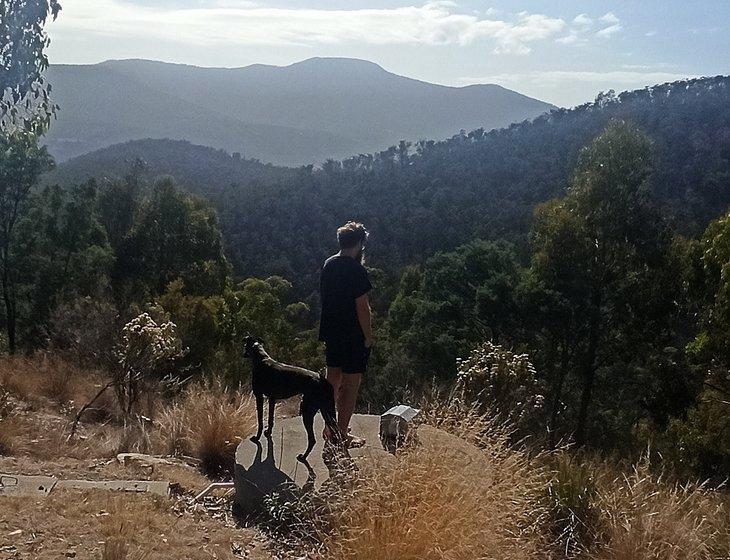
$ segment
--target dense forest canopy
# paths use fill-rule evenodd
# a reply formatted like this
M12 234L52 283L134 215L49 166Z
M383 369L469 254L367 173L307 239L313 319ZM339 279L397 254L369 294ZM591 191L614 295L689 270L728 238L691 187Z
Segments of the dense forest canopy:
M279 273L312 287L312 278L329 248L321 245L338 223L353 217L366 222L373 232L371 257L374 266L389 268L418 262L435 251L451 249L474 238L510 238L524 248L534 205L564 193L569 176L577 161L579 149L596 137L612 118L628 119L649 135L655 146L656 167L649 184L663 212L682 233L697 234L730 203L730 78L721 77L668 84L616 96L606 93L593 102L572 110L556 110L535 120L488 133L478 129L443 142L423 141L414 146L401 145L375 155L360 155L340 162L326 161L321 170L273 185L252 184L226 193L220 207L233 267L243 274Z

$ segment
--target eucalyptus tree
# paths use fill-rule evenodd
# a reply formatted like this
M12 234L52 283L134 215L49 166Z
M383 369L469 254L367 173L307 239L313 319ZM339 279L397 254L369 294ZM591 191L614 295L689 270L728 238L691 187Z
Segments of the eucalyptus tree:
M668 270L673 236L653 203L648 187L653 168L652 143L636 126L615 120L590 144L583 149L566 196L543 205L538 209L533 233L535 247L532 268L544 287L556 296L567 311L565 325L560 325L554 333L571 359L567 365L578 379L577 410L574 434L577 445L584 445L594 404L595 385L598 372L614 395L625 395L626 386L637 380L629 377L641 371L641 360L665 334L673 308L672 280Z
M45 51L50 41L44 27L49 18L55 19L61 8L59 0L0 0L0 129L7 130L21 129L38 133L46 130L57 108L51 100L51 87L43 75L49 64Z

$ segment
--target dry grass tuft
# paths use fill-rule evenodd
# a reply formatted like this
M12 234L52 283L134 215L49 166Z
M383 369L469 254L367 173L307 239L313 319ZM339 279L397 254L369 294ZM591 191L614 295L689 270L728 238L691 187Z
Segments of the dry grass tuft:
M611 480L602 480L596 505L601 512L602 530L597 539L597 543L607 543L589 556L598 560L709 560L730 557L730 514L717 493L696 485L682 485L671 484L650 473L648 464L640 463L629 475Z
M480 443L480 448L427 426L419 428L419 444L402 448L391 463L379 464L376 469L363 464L360 469L343 473L342 479L331 485L325 498L328 522L316 536L323 544L323 559L382 560L397 558L405 560L470 560L478 558L513 560L542 558L545 548L538 524L544 512L538 495L546 480L542 470L532 465L527 454L508 446L503 436L484 437L485 419L472 411L466 417L462 407L445 410L432 407L426 418L442 427L448 426L458 432L467 426L479 427L474 436Z
M155 434L155 444L160 451L170 454L191 455L201 460L201 466L206 473L213 475L229 474L233 472L235 449L241 439L253 433L256 427L256 414L255 405L250 395L228 391L219 379L210 382L198 384L188 387L172 405L164 409L158 416L158 427Z
M0 421L0 456L8 456L13 455L16 450L16 441L17 443L19 429L17 420L13 418L6 418L1 420Z
M506 425L500 424L486 413L480 411L480 404L468 402L462 391L454 389L445 394L433 389L420 403L421 412L417 418L420 423L427 424L456 436L478 447L508 446L510 430Z

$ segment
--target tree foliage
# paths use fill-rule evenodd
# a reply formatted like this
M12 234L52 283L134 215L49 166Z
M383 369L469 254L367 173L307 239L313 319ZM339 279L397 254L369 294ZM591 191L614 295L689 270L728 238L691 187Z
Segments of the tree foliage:
M55 19L61 8L59 0L0 0L0 74L0 127L3 131L19 129L39 133L47 128L57 108L50 99L51 87L43 75L48 66L48 59L44 52L50 41L43 28L49 18Z
M37 137L31 133L18 131L10 134L0 134L0 280L2 287L8 348L11 352L15 352L18 299L16 280L18 273L17 252L19 240L16 235L16 230L19 220L23 217L31 190L42 173L53 167L53 161L45 149L38 146Z

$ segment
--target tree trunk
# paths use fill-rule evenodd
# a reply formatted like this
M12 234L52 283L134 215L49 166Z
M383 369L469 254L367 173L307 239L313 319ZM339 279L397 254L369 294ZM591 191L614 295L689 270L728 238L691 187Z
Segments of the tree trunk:
M596 295L594 299L589 328L589 340L582 368L583 386L581 397L580 407L575 436L575 442L577 447L582 447L585 443L588 420L588 414L591 401L596 369L596 356L599 336L600 318L600 297Z
M562 394L562 390L566 376L568 365L568 344L564 341L561 357L560 371L554 387L554 395L548 429L549 441L549 448L554 449L557 443L556 439L557 427L557 418L559 411Z
M5 308L6 318L6 329L8 340L8 347L10 354L14 354L16 350L16 323L15 304L12 298L9 274L5 264L2 276L3 299Z

